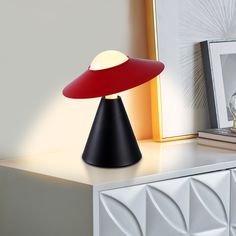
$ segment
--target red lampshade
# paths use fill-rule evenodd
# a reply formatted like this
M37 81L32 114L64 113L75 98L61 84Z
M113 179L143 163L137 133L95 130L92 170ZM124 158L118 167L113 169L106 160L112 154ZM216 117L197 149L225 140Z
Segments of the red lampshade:
M104 96L114 94L119 92L124 91L142 84L152 79L163 71L164 67L164 64L160 62L152 60L137 59L129 57L128 56L128 60L118 65L109 68L97 70L93 70L89 68L81 75L64 88L63 95L69 98L91 98Z

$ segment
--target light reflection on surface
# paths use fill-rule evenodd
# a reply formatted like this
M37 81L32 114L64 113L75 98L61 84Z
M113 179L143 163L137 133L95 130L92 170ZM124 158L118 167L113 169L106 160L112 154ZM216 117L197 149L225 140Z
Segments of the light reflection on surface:
M22 159L7 161L1 161L0 165L21 169L46 175L84 183L94 185L99 185L113 182L131 181L135 178L151 176L162 174L166 174L178 171L186 171L186 170L219 163L223 162L236 161L236 157L235 152L201 146L197 144L196 140L187 140L164 143L163 144L147 141L140 142L140 146L143 156L142 160L138 163L129 167L114 169L108 169L95 167L85 164L81 158L81 154L77 153L66 153L58 152L22 158Z

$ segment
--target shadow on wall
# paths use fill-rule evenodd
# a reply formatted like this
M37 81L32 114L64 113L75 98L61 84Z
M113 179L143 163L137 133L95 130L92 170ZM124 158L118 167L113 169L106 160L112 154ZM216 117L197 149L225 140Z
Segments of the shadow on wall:
M135 57L147 58L145 14L144 0L122 0L118 1L114 0L87 1L65 0L58 1L54 0L24 0L20 1L14 0L2 0L0 4L0 26L1 30L0 49L0 78L1 82L0 91L0 105L1 109L0 124L0 158L13 158L17 156L70 149L80 150L84 145L100 99L80 100L70 100L61 96L61 89L74 78L86 69L95 55L103 50L116 49ZM147 84L123 94L123 98L137 137L142 138L151 138L149 85Z

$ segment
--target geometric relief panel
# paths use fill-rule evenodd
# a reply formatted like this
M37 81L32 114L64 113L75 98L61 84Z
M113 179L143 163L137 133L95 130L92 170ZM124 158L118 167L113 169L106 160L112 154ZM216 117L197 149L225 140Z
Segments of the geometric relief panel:
M187 235L188 230L189 214L189 178L181 178L179 179L171 180L159 182L154 184L148 184L146 188L146 204L147 212L146 210L147 228L147 236L165 236L174 235L178 236Z
M100 194L99 218L100 224L100 236L144 236L146 228L146 221L145 214L146 208L145 204L146 198L145 189L145 185L116 189L114 190L105 191Z
M200 175L191 178L190 183L190 235L206 235L225 236L229 235L229 213L230 191L230 175L229 171L221 171L213 173Z
M231 173L231 207L230 205L231 215L230 230L231 234L229 235L234 236L236 236L236 170L232 170Z
M229 221L230 179L230 171L220 171L218 172L199 175L192 177L187 177L136 186L105 191L100 194L100 236L194 236L229 236ZM231 236L236 236L236 214L235 220L232 224L232 232ZM235 182L235 191L236 189L236 180Z

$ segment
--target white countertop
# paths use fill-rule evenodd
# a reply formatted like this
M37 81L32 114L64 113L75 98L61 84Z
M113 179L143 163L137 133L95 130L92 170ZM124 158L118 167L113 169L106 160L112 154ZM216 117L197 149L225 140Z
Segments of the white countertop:
M163 143L159 143L148 141L143 141L139 142L140 147L143 157L141 161L133 166L116 169L107 169L95 167L85 164L81 158L81 153L64 153L60 152L44 154L12 160L4 160L0 161L0 166L8 167L44 175L91 185L98 189L104 189L143 183L167 179L218 170L232 168L236 167L236 152L234 151L213 148L198 145L195 139Z

